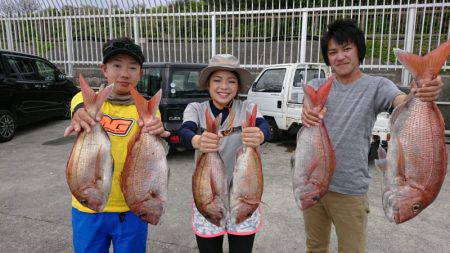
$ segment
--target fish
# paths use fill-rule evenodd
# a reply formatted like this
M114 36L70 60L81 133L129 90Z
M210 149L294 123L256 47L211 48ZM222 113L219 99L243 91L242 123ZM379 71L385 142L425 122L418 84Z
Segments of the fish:
M251 217L261 202L263 191L263 174L262 169L261 156L258 148L248 147L244 145L238 149L236 156L236 162L234 168L232 182L230 186L230 219L234 224L238 224ZM255 105L250 115L247 115L247 122L242 127L255 127L257 111L257 106Z
M394 109L390 119L391 138L388 143L388 152L380 147L378 151L379 159L375 161L376 166L382 171L382 203L385 215L389 221L399 224L414 218L435 200L440 190L447 171L447 153L445 145L445 129L443 117L435 102L423 102L414 96L414 89L422 86L422 82L436 78L440 70L450 54L450 39L423 57L409 53L396 48L394 52L399 61L411 72L413 79L411 86L413 91L409 93L405 101Z
M225 171L225 165L221 157L218 152L209 152L207 153L203 153L196 159L196 167L192 176L192 191L195 205L199 212L211 223L217 226L223 226L228 215L229 195L227 184L227 177ZM214 119L210 116L210 112L207 108L205 111L206 121L206 131L217 134L219 133L220 126L222 115L220 114Z
M167 205L169 178L170 172L166 158L168 151L167 143L161 137L145 132L140 128L138 132L131 138L128 144L127 154L123 170L120 177L120 184L126 202L131 211L142 220L153 225L159 224ZM130 92L138 112L140 118L146 123L150 122L156 115L161 98L162 91L160 89L148 102L134 87L130 87Z
M111 189L114 169L114 161L111 152L111 143L108 135L99 122L96 122L89 133L83 130L78 133L73 146L66 168L66 180L72 194L78 201L82 205L94 211L99 212L103 210L107 203ZM108 86L96 94L80 74L79 80L83 98L84 107L93 119L112 90L112 86Z
M300 210L305 210L314 205L327 193L334 171L336 164L335 152L326 127L323 121L318 126L302 127L297 135L297 144L291 162L293 173L292 179L293 181L293 192L296 203ZM306 97L311 103L313 107L312 110L318 112L325 106L327 98L333 83L333 78L331 75L324 84L319 87L316 92L310 85L304 85L304 90L307 96Z

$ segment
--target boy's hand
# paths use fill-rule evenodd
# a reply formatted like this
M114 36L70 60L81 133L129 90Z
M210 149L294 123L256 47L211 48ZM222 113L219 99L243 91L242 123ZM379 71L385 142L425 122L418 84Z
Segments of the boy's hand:
M221 137L221 136L206 131L201 134L203 135L195 135L192 139L192 144L194 148L199 149L202 153L217 152L219 149L219 141Z
M439 75L438 77L434 79L429 81L425 81L422 83L422 87L417 89L415 95L419 99L424 102L436 101L442 89L443 85L442 79Z
M158 136L162 137L166 137L170 136L170 132L166 131L165 130L161 121L160 118L156 117L153 117L152 120L147 123L145 123L140 119L138 120L138 124L142 129L141 131L144 133L149 133L149 134Z
M320 111L319 113L313 111L307 103L303 103L301 119L302 120L302 124L306 126L306 127L317 126L321 123L323 119L326 112L326 107L323 107Z
M64 133L64 137L66 137L72 133L74 131L79 133L82 129L83 130L89 133L90 132L92 127L95 126L96 122L98 122L102 119L103 115L102 111L98 111L96 116L95 119L87 112L85 108L81 108L77 110L76 111L72 118L70 125L66 128Z
M244 127L242 131L242 140L244 145L255 148L260 146L260 145L264 140L264 135L261 130L257 127Z

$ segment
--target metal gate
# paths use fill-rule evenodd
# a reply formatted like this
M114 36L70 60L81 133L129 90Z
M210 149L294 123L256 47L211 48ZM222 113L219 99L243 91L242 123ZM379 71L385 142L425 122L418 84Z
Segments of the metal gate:
M109 38L125 36L132 38L143 47L148 62L182 62L205 63L213 55L219 53L229 53L238 57L245 67L258 69L273 64L296 62L304 62L310 64L319 64L323 62L320 53L320 37L328 24L339 18L351 18L357 20L364 32L367 43L367 54L361 68L376 69L398 69L402 68L393 55L393 48L403 48L408 51L423 55L444 41L450 39L450 2L443 0L423 1L381 0L360 1L352 0L339 1L335 0L293 1L260 0L236 1L175 1L111 0L107 1L91 0L40 1L26 0L38 3L39 9L24 11L3 8L3 14L0 18L0 48L35 54L64 65L67 73L71 75L74 64L98 64L101 60L101 45ZM9 4L16 5L23 0L6 0L0 7ZM449 69L449 65L445 64L445 69Z

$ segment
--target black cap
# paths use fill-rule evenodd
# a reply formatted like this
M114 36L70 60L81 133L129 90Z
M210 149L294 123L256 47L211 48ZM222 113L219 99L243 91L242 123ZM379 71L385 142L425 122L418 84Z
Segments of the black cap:
M130 38L124 37L122 38L108 40L103 46L102 52L103 56L103 63L105 64L112 57L119 54L125 54L130 56L134 58L141 66L145 62L145 58L142 51L141 47L133 42Z

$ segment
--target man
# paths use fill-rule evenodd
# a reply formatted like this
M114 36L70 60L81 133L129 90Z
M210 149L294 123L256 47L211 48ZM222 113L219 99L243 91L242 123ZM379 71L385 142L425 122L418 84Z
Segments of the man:
M147 223L141 220L137 216L130 212L121 190L119 181L126 157L128 141L138 131L139 127L143 127L143 131L164 137L170 135L164 129L160 119L156 118L145 126L140 119L129 91L131 86L135 87L138 83L143 74L142 65L145 60L141 48L128 38L120 38L108 41L103 46L103 63L100 68L108 84L114 84L113 89L108 98L95 118L91 117L83 107L83 99L81 92L73 97L71 107L73 117L70 125L65 132L65 137L73 131L79 132L84 131L90 132L92 127L99 121L108 134L111 142L111 152L114 159L114 172L111 190L107 204L102 212L96 213L80 204L76 199L72 196L72 207L73 242L75 252L109 252L110 243L113 242L114 252L146 252ZM120 128L115 127L114 121L120 122Z
M394 108L403 102L407 97L388 79L364 74L359 67L365 57L365 43L364 34L353 20L338 20L329 25L321 40L321 51L326 64L331 67L334 73L334 81L325 106L319 113L314 112L308 104L304 104L302 115L302 121L305 126L317 125L323 120L328 130L336 155L336 166L328 192L317 204L303 212L307 242L307 252L328 252L331 224L335 226L338 239L338 246L339 252L365 252L365 246L367 219L369 208L366 192L371 178L368 166L368 155L371 132L378 113ZM424 101L433 101L437 99L443 84L440 77L424 83L423 87L416 90L415 96ZM326 81L316 79L310 84L316 88Z

